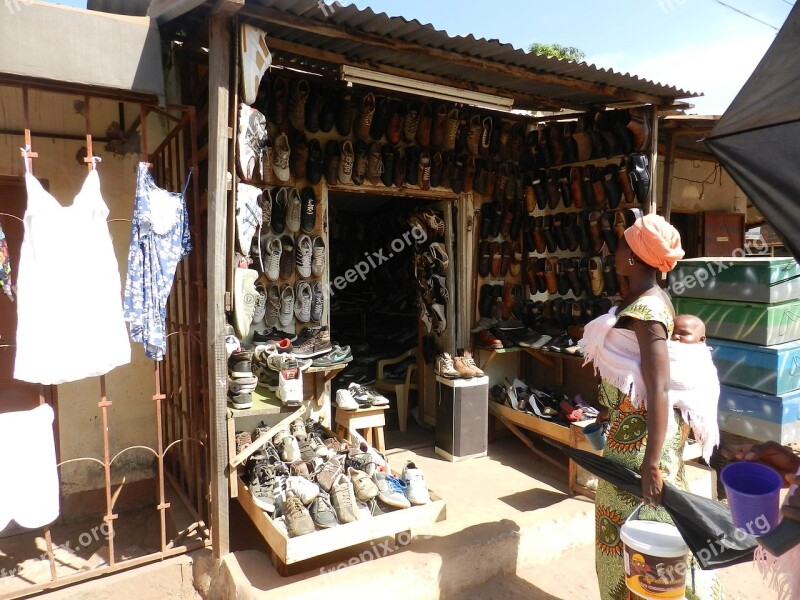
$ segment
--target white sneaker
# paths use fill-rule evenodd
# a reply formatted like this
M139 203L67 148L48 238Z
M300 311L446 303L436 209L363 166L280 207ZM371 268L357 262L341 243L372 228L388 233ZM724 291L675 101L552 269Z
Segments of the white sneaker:
M304 278L309 278L312 273L312 259L313 245L311 239L308 235L303 234L298 239L295 251L295 259L297 271L300 276Z
M269 236L264 250L261 256L266 256L266 263L264 267L267 278L271 281L278 281L280 274L280 262L282 251L282 245L280 239L276 236Z
M246 338L249 334L250 325L252 324L256 308L256 301L258 293L255 287L255 283L259 276L257 270L237 268L235 271L234 282L234 328L240 339Z
M431 502L428 487L424 480L422 471L416 467L415 463L409 461L402 470L402 478L408 485L405 493L411 504L418 505L426 504Z
M359 406L354 399L349 391L349 390L343 388L337 391L336 396L336 404L337 408L344 410L357 410Z
M237 238L240 250L244 254L249 254L252 241L258 227L262 220L263 211L259 204L259 199L262 193L261 189L257 187L243 183L238 183L237 188L236 207L235 214L236 220Z
M241 179L247 182L257 179L262 167L263 156L268 143L267 125L265 116L255 109L242 102L239 111L239 129L237 137L238 160L237 165ZM288 154L287 156L287 173L288 171Z
M354 161L354 152L352 143L350 140L346 140L342 145L339 167L338 177L341 184L348 184L352 182L352 178Z
M310 314L311 316L311 321L321 323L324 310L324 294L322 284L318 281L314 281L312 285L312 305Z
M318 485L300 476L289 476L286 481L286 489L295 493L304 505L308 505L320 494L320 489Z
M312 244L312 258L311 269L313 276L318 277L323 275L325 267L325 243L321 236L314 237Z
M253 319L253 324L260 324L264 319L266 314L267 300L267 293L263 283L261 282L257 282L254 286L257 293L255 308Z
M279 382L277 396L285 406L301 406L303 399L303 393L302 372L296 360L292 357L284 357L282 368L279 372Z
M280 302L279 323L284 327L290 326L294 320L294 312L293 312L295 301L294 288L288 284L282 284L280 291Z
M286 229L291 233L297 233L300 229L300 214L302 206L302 202L300 200L300 194L295 187L289 190L289 206L287 206L286 219Z
M251 105L255 102L262 77L272 63L272 56L267 46L265 32L249 24L241 25L240 40L242 61L241 90L243 103Z
M233 352L240 348L241 344L239 339L235 335L233 327L230 325L226 325L226 334L224 340L226 351L226 359L230 357Z
M313 296L311 285L308 281L301 281L297 281L295 293L295 305L294 309L297 320L303 323L308 323L311 319L311 312Z
M273 171L275 175L280 181L285 182L290 179L289 161L291 152L286 134L281 134L275 141L273 147Z

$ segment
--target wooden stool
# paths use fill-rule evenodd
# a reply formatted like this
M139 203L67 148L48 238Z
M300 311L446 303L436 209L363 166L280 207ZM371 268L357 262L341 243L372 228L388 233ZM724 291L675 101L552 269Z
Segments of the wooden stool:
M385 424L385 412L390 406L374 406L351 411L337 409L335 419L337 425L336 432L342 439L353 441L348 431L364 430L359 432L369 445L373 447L379 452L385 452L384 428Z

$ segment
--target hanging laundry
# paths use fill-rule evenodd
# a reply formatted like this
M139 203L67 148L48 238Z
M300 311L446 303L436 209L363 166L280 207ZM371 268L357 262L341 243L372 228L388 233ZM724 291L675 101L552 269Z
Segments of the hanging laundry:
M30 172L26 172L27 204L17 280L17 331L14 376L18 380L53 385L104 374L116 367L130 362L131 352L123 317L119 268L107 223L108 210L101 193L98 171L92 170L88 174L80 191L70 206L62 206Z
M0 414L0 488L3 492L0 496L0 530L4 529L11 520L25 528L38 528L53 522L59 516L59 483L53 430L54 412L50 405L44 404L31 410L11 412Z
M147 358L162 360L166 351L166 334L165 330L166 306L171 289L177 265L192 250L185 198L189 180L181 193L171 192L157 187L146 164L142 161L138 167L137 186L128 259L128 271L124 297L125 319L130 322L130 335L133 340L143 344Z
M0 288L13 303L14 300L12 288L11 269L11 262L9 254L7 241L1 225L0 227Z

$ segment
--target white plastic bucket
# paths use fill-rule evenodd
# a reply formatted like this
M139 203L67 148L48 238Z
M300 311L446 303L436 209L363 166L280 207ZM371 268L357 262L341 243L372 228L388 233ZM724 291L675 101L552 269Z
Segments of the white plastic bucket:
M653 521L633 520L629 519L622 525L620 534L623 545L625 578L627 588L636 595L646 600L682 600L685 596L685 587L688 549L677 528L672 525Z

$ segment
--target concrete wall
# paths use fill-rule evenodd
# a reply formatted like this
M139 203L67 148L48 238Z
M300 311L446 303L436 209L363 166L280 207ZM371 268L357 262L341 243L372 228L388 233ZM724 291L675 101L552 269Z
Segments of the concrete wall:
M759 212L752 207L748 208L749 202L743 192L728 174L716 162L680 159L676 159L673 166L671 197L671 210L678 212L699 212L706 211L746 213L746 222L752 222L758 218ZM663 210L662 190L664 171L664 157L659 155L657 192L659 213Z
M129 446L138 445L155 447L156 441L153 394L153 362L145 359L141 344L132 344L132 363L111 371L107 378L107 397L113 404L109 409L110 456ZM86 456L104 459L101 412L97 405L100 398L99 377L58 386L58 422L60 430L60 461ZM135 189L138 154L130 153L123 156L106 150L104 143L96 143L93 152L104 160L98 166L103 194L110 211L109 219L127 219L108 223L124 286L127 267L127 254ZM33 137L32 148L40 154L33 164L35 176L48 180L51 193L64 205L69 205L86 177L86 166L78 162L76 154L86 141ZM33 132L86 135L82 97L30 91L30 121ZM3 128L20 134L0 134L0 175L19 176L24 172L19 149L23 144L23 115L21 91L17 88L0 87L0 114ZM61 469L63 495L104 487L104 469L96 463L82 462L66 465ZM123 454L111 465L114 481L130 483L152 477L154 473L154 458L152 452L133 450ZM107 127L119 118L119 103L95 99L90 103L93 135L104 136ZM150 118L148 129L149 146L153 149L164 132L156 118ZM128 126L139 112L139 105L127 104L124 109ZM59 294L81 292L79 281L74 290L54 290L49 301L57 306ZM47 340L42 341L42 361L59 359L47 354ZM52 321L53 336L58 336L58 319Z

